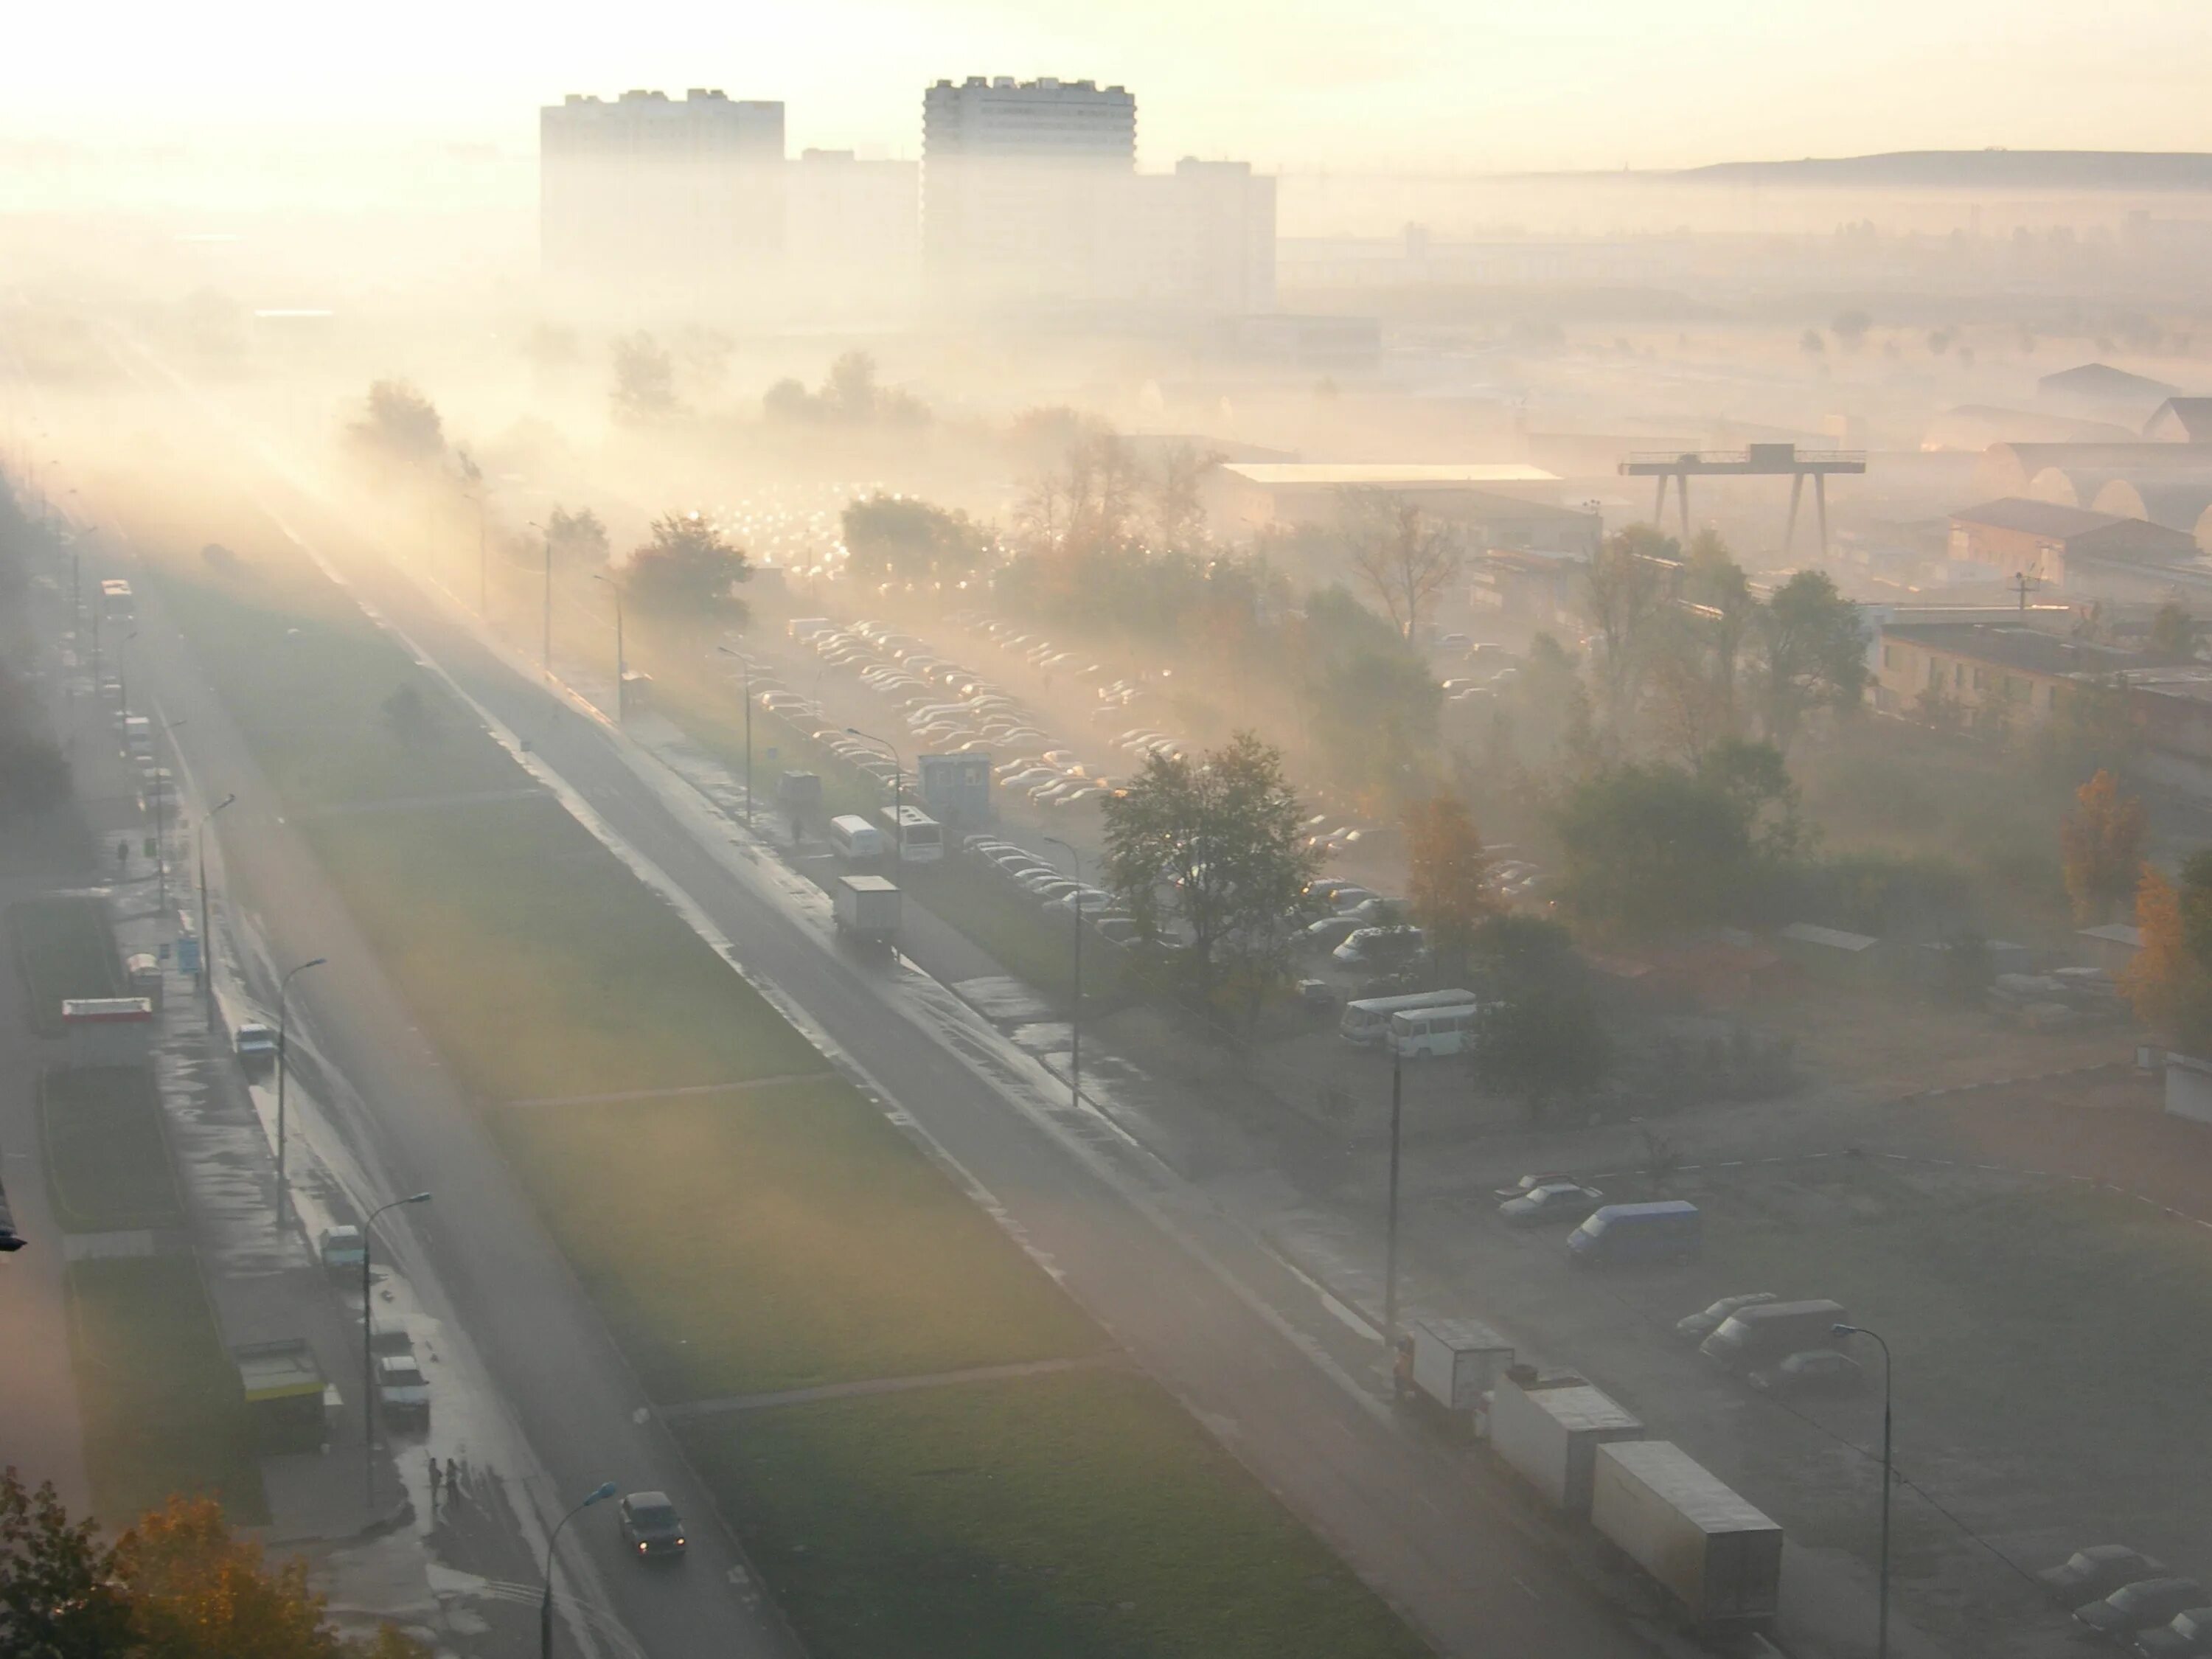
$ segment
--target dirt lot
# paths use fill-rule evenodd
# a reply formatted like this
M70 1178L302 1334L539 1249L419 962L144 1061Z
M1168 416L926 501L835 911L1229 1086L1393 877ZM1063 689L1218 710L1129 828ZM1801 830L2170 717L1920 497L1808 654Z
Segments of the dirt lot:
M2212 1133L2158 1115L2142 1081L2106 1077L1892 1107L1859 1152L1802 1152L1767 1163L1675 1173L1665 1190L1698 1202L1707 1216L1705 1258L1693 1267L1586 1274L1568 1267L1558 1233L1510 1234L1479 1195L1431 1201L1415 1218L1422 1269L1552 1363L1582 1370L1781 1521L1798 1545L1846 1551L1869 1569L1875 1552L1881 1411L1880 1353L1861 1338L1869 1386L1858 1395L1780 1404L1732 1382L1671 1334L1672 1322L1721 1295L1764 1289L1787 1297L1832 1297L1887 1339L1897 1358L1897 1565L1900 1614L1958 1652L2058 1653L2074 1650L2068 1624L2022 1577L2087 1542L2129 1541L2195 1575L2212 1571L2212 1490L2172 1477L2176 1455L2212 1436ZM1615 1199L1646 1196L1634 1176L1607 1182Z

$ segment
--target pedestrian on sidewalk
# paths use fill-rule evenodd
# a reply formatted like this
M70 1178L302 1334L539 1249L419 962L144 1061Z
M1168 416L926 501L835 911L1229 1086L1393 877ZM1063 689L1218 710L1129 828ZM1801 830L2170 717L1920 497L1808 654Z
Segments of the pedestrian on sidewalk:
M437 1509L441 1490L441 1474L440 1464L434 1454L428 1454L428 1457L431 1505L434 1514Z
M450 1457L446 1461L445 1468L446 1486L449 1500L459 1501L462 1495L460 1474L456 1462Z

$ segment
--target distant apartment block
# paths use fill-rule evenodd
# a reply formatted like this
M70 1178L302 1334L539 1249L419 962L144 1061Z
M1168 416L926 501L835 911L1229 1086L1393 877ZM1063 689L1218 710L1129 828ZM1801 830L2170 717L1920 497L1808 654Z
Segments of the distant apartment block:
M930 86L924 95L923 263L932 301L952 312L1124 310L1240 315L1273 308L1275 183L1242 163L1183 161L1168 175L1136 172L1136 103L1127 89L1083 81L974 76Z
M545 271L561 289L579 298L624 299L645 309L673 306L711 310L732 295L756 292L780 283L784 239L784 107L780 102L731 100L720 89L691 88L679 100L658 91L632 90L612 100L574 94L540 112L541 252Z

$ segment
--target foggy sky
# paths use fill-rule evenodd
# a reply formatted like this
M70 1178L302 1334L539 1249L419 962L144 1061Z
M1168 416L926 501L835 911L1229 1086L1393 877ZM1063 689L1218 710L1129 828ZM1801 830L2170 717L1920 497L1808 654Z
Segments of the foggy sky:
M9 50L0 56L0 143L116 147L155 143L251 148L283 126L295 141L344 148L412 137L485 141L524 155L534 147L534 107L566 92L702 84L788 104L791 142L916 155L921 88L938 76L1049 74L1127 83L1138 94L1142 158L1161 167L1183 154L1246 157L1270 167L1472 170L1670 166L1920 148L2206 149L2201 91L2212 75L2204 0L2116 0L2094 10L2008 0L1870 0L1815 7L1731 0L832 0L742 8L699 0L552 1L391 0L377 8L310 8L293 0L208 0L198 8L127 0L93 8L29 0L11 9Z

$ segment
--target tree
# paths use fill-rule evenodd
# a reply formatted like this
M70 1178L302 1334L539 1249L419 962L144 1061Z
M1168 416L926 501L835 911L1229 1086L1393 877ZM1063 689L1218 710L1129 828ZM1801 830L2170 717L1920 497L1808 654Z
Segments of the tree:
M1680 545L1651 526L1632 525L1606 538L1593 556L1584 584L1584 614L1596 635L1595 662L1608 727L1618 732L1635 704L1652 625L1664 605L1673 570L1680 564Z
M1792 575L1759 613L1759 636L1763 659L1759 673L1763 732L1767 739L1785 755L1809 713L1823 708L1841 711L1858 707L1867 677L1864 631L1856 606L1843 598L1825 572L1804 570Z
M10 1659L106 1659L132 1651L130 1600L118 1577L114 1551L100 1539L92 1521L71 1523L51 1481L30 1491L12 1466L0 1473L0 1654Z
M1713 923L1739 912L1748 900L1758 870L1752 829L1742 800L1721 781L1675 767L1629 763L1613 767L1583 780L1569 792L1553 815L1562 851L1562 901L1571 912L1606 932L1637 938Z
M1248 1030L1268 992L1284 979L1294 943L1316 908L1304 891L1319 871L1321 858L1301 834L1301 808L1285 780L1280 753L1247 731L1203 757L1173 759L1155 753L1127 789L1105 801L1105 878L1149 939L1162 933L1163 911L1188 933L1188 945L1176 954L1194 992L1209 1000L1226 992L1241 1002Z
M2205 951L2212 940L2212 868L2203 868L2205 854L2199 852L2184 868L2184 887L2179 890L2148 862L2141 866L2134 915L2142 944L2120 978L2120 988L2143 1023L2174 1046L2202 1054L2212 1044L2212 970ZM2192 881L2190 865L2198 866Z
M1201 488L1203 478L1224 458L1218 452L1201 449L1187 441L1178 441L1164 447L1158 459L1157 473L1152 482L1152 529L1156 545L1164 550L1193 550L1206 543L1206 511Z
M842 517L842 537L854 575L912 580L953 579L968 575L985 561L989 544L987 533L964 514L939 507L921 500L878 494L849 502Z
M1471 1066L1479 1088L1520 1098L1532 1120L1541 1118L1556 1100L1587 1091L1602 1079L1609 1066L1604 1032L1597 1018L1585 971L1565 929L1554 922L1526 916L1498 915L1482 922L1473 939L1481 1001L1472 1035Z
M1808 327L1801 335L1799 343L1801 351L1808 357L1816 358L1824 356L1826 349L1826 340L1818 329Z
M594 511L587 507L571 514L556 503L544 522L544 530L549 553L557 568L576 570L603 568L610 560L610 538L605 526Z
M2137 887L2147 831L2145 812L2139 798L2120 796L2117 780L2109 770L2100 769L2075 792L2075 805L2061 824L2060 837L2064 879L2076 921L2087 926L2104 921Z
M1855 353L1862 348L1872 324L1871 317L1864 310L1854 307L1838 313L1831 322L1830 331L1846 351Z
M1352 543L1351 562L1404 639L1417 643L1422 618L1457 574L1461 562L1459 544L1452 530L1402 496L1367 491L1349 492L1346 517Z
M385 462L420 468L441 457L446 447L441 418L434 405L411 384L397 379L374 381L368 390L365 416L350 428L356 445Z
M677 407L673 382L673 365L671 355L650 333L641 331L617 340L613 355L614 382L612 400L617 417L633 422L650 420L672 414Z
M2185 661L2194 655L2195 633L2193 620L2185 605L2176 597L2168 597L2157 607L2149 627L2147 645L2149 651L2169 660Z
M838 356L830 367L819 398L829 417L850 424L866 424L876 418L878 389L877 382L878 367L872 356L863 350L850 350Z
M1498 910L1490 878L1491 856L1486 850L1466 805L1453 796L1437 796L1410 810L1405 823L1408 854L1408 906L1449 979L1459 978L1478 926Z
M650 540L635 550L619 576L623 592L639 614L667 625L694 632L742 625L748 611L732 590L751 576L746 555L698 516L668 514L653 521Z

